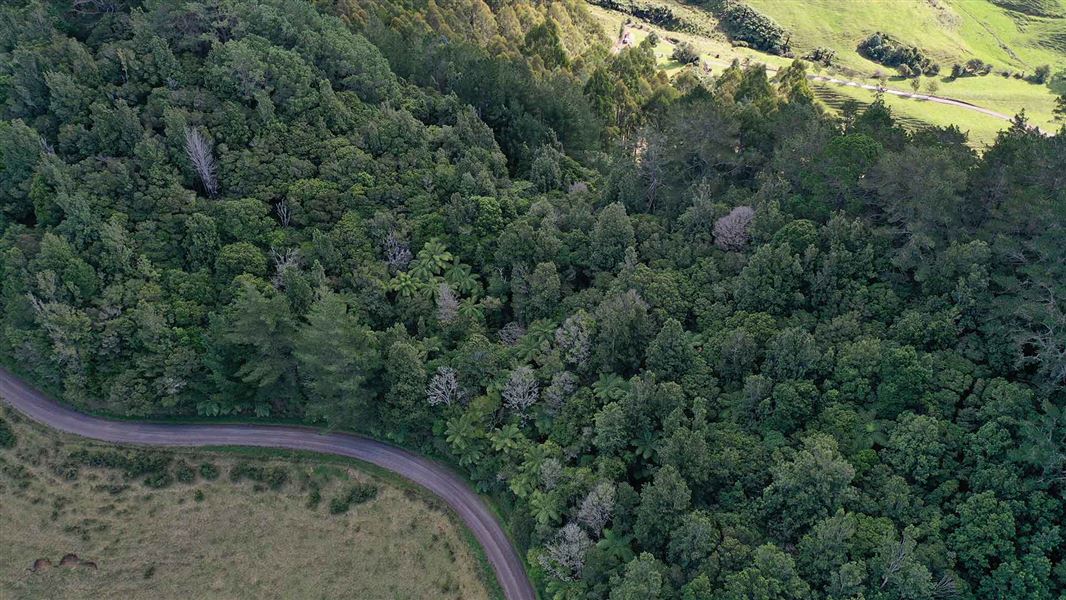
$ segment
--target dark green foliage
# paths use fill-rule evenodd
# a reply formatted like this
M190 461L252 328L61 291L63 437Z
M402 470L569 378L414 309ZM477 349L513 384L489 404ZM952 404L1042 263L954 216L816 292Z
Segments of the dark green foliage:
M669 7L653 2L647 2L631 0L590 0L590 2L606 9L627 14L667 30L697 34L704 34L709 33L706 28L697 23L687 20Z
M710 0L709 5L719 18L726 31L734 41L738 41L757 49L780 55L790 55L791 47L789 42L790 34L771 19L739 0Z
M961 65L956 63L952 66L951 77L955 78L959 77L978 76L982 76L987 75L992 72L993 67L990 63L986 63L979 58L974 58Z
M76 471L78 466L119 470L127 480L139 479L143 477L142 483L148 487L161 488L169 486L175 479L171 471L172 456L163 452L136 450L96 450L80 449L73 452L68 456L67 465Z
M212 463L204 462L199 465L198 472L205 480L212 481L217 479L220 473L218 467Z
M836 51L830 48L822 47L816 47L802 58L826 66L830 66L832 65L836 55Z
M690 43L686 42L682 42L676 45L671 55L672 59L684 65L698 63L700 59L699 51Z
M877 32L862 40L858 46L859 53L871 60L890 67L905 68L910 72L933 76L939 73L940 66L926 55L918 47L906 46L883 32Z
M196 480L197 471L190 465L180 459L174 467L174 478L181 483L192 483Z
M1046 64L1035 67L1033 74L1028 79L1033 83L1042 85L1048 82L1051 76L1051 66Z
M261 484L265 484L271 489L277 490L282 488L288 482L289 474L288 470L282 466L266 467L246 462L240 462L231 467L229 477L230 481L236 483L246 479Z
M14 432L6 420L0 418L0 448L11 448L15 446L17 441Z
M1020 117L979 155L956 127L907 132L882 101L828 118L813 101L799 60L770 78L764 67L733 65L711 79L690 73L671 80L657 70L652 41L609 54L578 3L224 1L198 4L151 2L101 17L42 2L0 9L3 122L0 128L0 357L81 408L136 417L197 415L284 418L359 431L450 458L478 489L501 502L545 598L1054 598L1062 595L1063 447L1064 161L1063 137L1038 134ZM55 475L74 479L85 464L116 468L151 485L220 476L212 463L191 467L151 453L93 450L73 456ZM200 132L217 168L218 190L211 197L186 153L186 129ZM245 460L228 473L260 490L287 485L289 470ZM753 42L787 52L787 33L730 2ZM329 502L334 513L373 496L372 486L356 486ZM322 501L318 485L306 478L309 507Z
M366 502L376 497L378 492L378 487L371 484L356 483L351 486L346 493L332 499L329 508L331 514L339 514L346 513L352 505L358 505Z
M309 484L310 488L307 503L307 507L313 509L317 507L321 501L321 490L318 482L313 481Z
M534 27L526 34L523 47L523 53L540 58L546 68L550 69L567 66L569 60L560 39L559 27L554 20L546 20L542 23Z

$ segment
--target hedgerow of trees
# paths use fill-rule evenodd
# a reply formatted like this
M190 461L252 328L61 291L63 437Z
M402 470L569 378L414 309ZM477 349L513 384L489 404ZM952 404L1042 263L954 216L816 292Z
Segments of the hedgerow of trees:
M933 76L939 74L940 66L924 53L921 49L914 46L907 46L884 32L876 32L860 42L857 49L862 56L886 66L899 68L905 77L924 75Z
M147 2L8 3L0 23L0 199L0 359L75 407L130 417L235 415L249 419L287 418L379 436L453 462L478 490L494 497L544 597L628 599L1059 598L1066 590L1062 532L1064 469L1066 135L1045 136L1018 119L979 154L956 127L905 131L881 102L828 117L815 104L800 61L769 78L763 66L730 67L711 80L688 69L671 81L658 71L650 42L612 54L580 33L585 23L579 4L383 4L229 0Z
M771 19L743 2L736 0L707 0L706 5L718 18L723 28L729 35L735 45L744 45L774 54L791 56L790 33Z

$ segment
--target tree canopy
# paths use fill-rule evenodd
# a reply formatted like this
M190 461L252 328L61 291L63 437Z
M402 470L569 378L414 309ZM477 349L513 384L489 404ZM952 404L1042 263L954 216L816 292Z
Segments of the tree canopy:
M580 3L207 1L8 2L0 10L0 360L79 408L125 416L230 416L292 419L371 434L455 461L479 490L495 498L545 598L769 599L1057 598L1066 592L1063 529L1066 472L1066 135L1044 135L1019 118L978 154L957 128L904 129L882 102L834 118L813 102L799 61L772 79L763 67L734 65L714 78L660 74L650 43L611 53Z

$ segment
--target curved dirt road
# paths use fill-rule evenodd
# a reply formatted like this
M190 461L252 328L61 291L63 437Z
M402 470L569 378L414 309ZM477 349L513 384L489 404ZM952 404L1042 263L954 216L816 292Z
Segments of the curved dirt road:
M977 112L995 118L1007 121L1013 120L1012 116L964 101L946 97L905 91L854 81L814 74L807 74L806 78L810 80L836 84L856 88L902 97L942 104ZM622 33L610 51L616 55L623 48L634 45L632 35L628 26L623 26ZM706 63L721 67L727 67L732 63L710 59L702 59ZM779 69L767 64L766 68L768 73L774 73ZM1043 133L1047 133L1037 129Z
M807 74L807 79L843 85L903 97L933 102L957 107L978 112L989 116L1008 121L1012 120L1011 116L966 102L945 97L901 91L889 88L818 75Z
M18 411L50 427L80 436L109 442L163 446L250 446L302 450L346 456L373 464L398 474L439 496L457 513L482 547L508 600L535 600L536 596L517 551L485 502L451 469L414 453L371 439L340 433L322 433L312 428L242 424L197 425L191 424L166 424L114 421L88 416L58 404L0 366L0 397Z

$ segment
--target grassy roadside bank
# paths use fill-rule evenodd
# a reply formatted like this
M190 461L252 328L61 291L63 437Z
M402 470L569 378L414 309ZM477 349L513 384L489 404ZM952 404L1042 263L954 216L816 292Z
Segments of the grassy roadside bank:
M182 473L177 465L213 464L218 476L210 480L197 472L191 482L179 478L159 489L114 469L74 464L72 457L111 452L116 448L48 430L5 408L1 412L17 438L16 447L0 451L0 525L5 543L0 555L0 588L13 590L13 598L48 597L189 597L190 590L228 597L335 597L354 594L363 598L499 598L494 578L472 537L439 501L390 474L339 457L227 448L128 451L170 457L174 473ZM350 486L371 486L378 491L373 498L334 515L333 500L345 495ZM233 482L232 472L286 473L283 484L246 477ZM58 565L65 554L73 554L96 566ZM36 572L27 570L40 558L53 564Z

